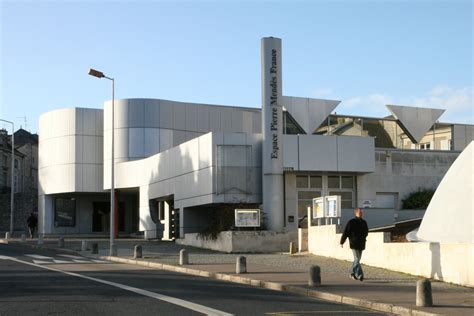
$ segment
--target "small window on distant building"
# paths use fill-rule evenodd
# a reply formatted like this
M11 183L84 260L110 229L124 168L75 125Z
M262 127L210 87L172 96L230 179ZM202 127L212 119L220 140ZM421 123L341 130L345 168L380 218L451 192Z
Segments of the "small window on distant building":
M431 149L431 144L429 143L424 143L420 144L420 149L423 150L427 150Z
M14 168L17 169L18 169L19 163L18 159L15 159L14 162Z

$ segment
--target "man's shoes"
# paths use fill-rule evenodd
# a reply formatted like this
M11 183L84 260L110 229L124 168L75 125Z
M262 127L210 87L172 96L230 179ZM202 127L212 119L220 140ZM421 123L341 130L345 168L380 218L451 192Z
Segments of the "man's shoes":
M364 276L362 276L364 275L360 276L358 280L362 282L364 280Z
M354 280L359 280L357 278L354 274L350 274L350 278Z

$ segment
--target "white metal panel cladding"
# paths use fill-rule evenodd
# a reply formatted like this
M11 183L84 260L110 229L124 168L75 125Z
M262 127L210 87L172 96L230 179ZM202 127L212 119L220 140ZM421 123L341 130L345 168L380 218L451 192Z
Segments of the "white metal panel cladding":
M254 194L258 191L252 178L252 174L255 174L255 167L251 166L252 156L252 146L246 145L218 145L216 153L217 169L217 181L216 194L229 194L233 193L242 194Z

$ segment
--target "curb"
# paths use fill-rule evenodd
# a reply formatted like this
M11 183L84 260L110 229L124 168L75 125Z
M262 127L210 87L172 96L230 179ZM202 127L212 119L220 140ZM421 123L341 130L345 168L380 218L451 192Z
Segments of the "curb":
M104 256L99 256L100 259L121 263L133 264L157 269L203 277L207 277L212 279L248 285L272 290L285 292L333 302L345 304L388 313L399 315L434 316L439 314L422 311L402 306L385 303L371 301L354 297L346 296L310 289L273 282L257 280L238 276L221 273L217 273L178 266L139 260L116 257Z
M299 295L310 297L332 302L345 304L382 312L400 315L427 316L436 316L441 314L432 313L418 310L402 306L378 302L347 296L340 295L302 287L287 285L275 282L257 280L240 276L194 269L185 267L147 261L117 257L105 256L96 256L100 259L121 263L132 264L157 269L203 277L223 281L241 284ZM13 242L12 244L35 249L47 249L72 253L79 254L85 257L94 258L94 257L85 256L82 252L64 248L55 248L29 244L18 242ZM2 243L8 244L8 241Z

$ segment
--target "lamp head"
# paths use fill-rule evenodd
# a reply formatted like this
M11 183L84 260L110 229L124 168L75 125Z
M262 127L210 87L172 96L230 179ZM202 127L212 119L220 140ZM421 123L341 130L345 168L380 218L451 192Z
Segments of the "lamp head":
M95 77L100 78L102 78L106 76L100 71L96 70L92 68L90 68L88 74Z

